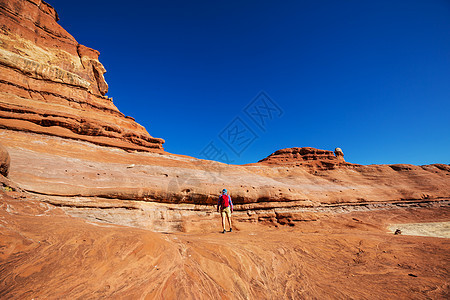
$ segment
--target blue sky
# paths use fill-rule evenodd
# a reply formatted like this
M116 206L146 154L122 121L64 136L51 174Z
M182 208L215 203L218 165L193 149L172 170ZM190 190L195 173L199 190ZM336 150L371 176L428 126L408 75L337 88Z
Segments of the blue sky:
M330 150L341 147L347 161L364 164L409 163L413 164L450 163L450 2L445 0L409 1L350 1L108 1L104 0L86 1L48 0L60 16L60 24L82 44L101 51L100 60L107 70L105 76L110 88L108 94L123 113L132 116L152 135L166 140L165 149L170 152L240 164L254 162L281 148L306 146Z

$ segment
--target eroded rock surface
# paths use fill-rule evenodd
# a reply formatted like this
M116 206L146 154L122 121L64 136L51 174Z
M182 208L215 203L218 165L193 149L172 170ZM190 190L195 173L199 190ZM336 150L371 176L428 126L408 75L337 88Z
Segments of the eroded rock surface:
M344 160L344 154L341 148L335 148L334 155L335 153L335 155L338 159L339 160Z
M395 235L387 230L388 224L448 220L450 212L448 207L411 208L338 214L318 213L314 216L285 215L280 222L294 222L296 226L273 225L269 220L258 223L248 222L244 214L235 218L234 232L225 234L219 233L219 219L192 216L185 225L187 233L157 233L141 229L82 220L65 215L63 211L55 206L37 201L32 197L0 191L0 298L11 299L53 298L184 299L357 299L447 299L450 291L448 281L449 239Z
M48 3L36 0L28 0L0 1L0 17L3 25L0 34L0 123L2 143L7 147L11 157L10 178L21 187L35 193L66 197L79 196L167 203L184 203L196 205L214 205L219 191L226 187L231 191L234 201L244 209L281 207L318 206L326 204L357 203L419 199L436 199L449 197L449 171L445 167L434 165L420 167L407 165L377 166L362 166L343 161L343 151L334 152L309 147L281 149L258 163L241 166L234 166L156 151L145 153L130 153L122 150L162 150L162 140L153 138L135 121L119 112L110 99L104 96L108 88L102 75L105 71L98 59L99 52L81 45L57 23L58 17L55 11Z
M143 127L130 118L125 117L114 105L111 99L105 96L109 88L103 75L107 71L98 60L99 52L79 44L72 36L57 23L58 19L57 13L49 4L39 0L0 0L0 23L2 24L0 32L0 128L50 135L79 140L83 140L98 144L130 150L148 151L161 150L164 140L151 137Z
M312 171L323 170L331 170L340 166L357 166L357 165L345 162L343 153L340 148L336 148L335 152L327 150L318 149L310 147L296 147L292 148L289 148L278 150L267 157L259 161L260 164L267 165L290 166L294 166L306 168Z
M0 143L0 175L7 177L9 173L10 163L10 157L8 152L6 148Z
M315 150L320 153L331 153L325 157L314 160L301 160L301 157L284 163L258 163L247 165L228 165L221 163L166 153L130 153L119 149L95 145L86 142L70 141L55 137L5 130L0 133L0 138L9 151L11 158L10 178L23 188L36 193L59 196L67 196L96 197L153 202L204 205L215 205L218 194L224 187L229 190L236 204L241 205L243 209L304 206L315 206L353 203L359 204L376 202L450 198L450 172L443 164L422 166L406 165L357 165L337 160L331 151Z

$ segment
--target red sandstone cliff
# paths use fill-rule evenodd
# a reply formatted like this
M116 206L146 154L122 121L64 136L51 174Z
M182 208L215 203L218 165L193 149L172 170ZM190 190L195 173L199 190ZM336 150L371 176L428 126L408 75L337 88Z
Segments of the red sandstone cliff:
M123 149L145 151L162 150L163 140L151 137L144 128L129 117L125 117L114 105L111 99L105 96L108 90L108 86L103 76L105 69L98 60L99 52L81 45L57 23L58 15L50 5L39 0L16 1L0 0L0 24L2 24L0 34L0 128L50 135L79 140L83 140L102 145L118 147Z

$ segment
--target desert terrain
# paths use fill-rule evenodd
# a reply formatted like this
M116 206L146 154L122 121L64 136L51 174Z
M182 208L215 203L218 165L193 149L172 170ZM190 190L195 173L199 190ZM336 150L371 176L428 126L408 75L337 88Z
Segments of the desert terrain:
M122 114L107 95L108 86L103 76L105 69L98 59L99 52L80 44L58 24L58 15L50 4L39 0L0 1L0 186L0 299L96 299L100 298L127 299L448 299L450 292L449 280L450 256L450 165L446 162L419 166L407 164L361 165L346 161L342 150L325 150L302 146L278 150L257 162L244 165L233 165L165 152L163 139L154 137L131 117ZM228 188L234 202L233 231L222 234L219 215L216 211L217 198L222 188Z
M449 239L445 238L419 236L395 235L387 229L390 224L433 222L449 222L448 202L373 209L356 209L345 212L332 210L310 213L302 221L298 216L285 214L284 218L274 222L269 218L249 220L250 211L234 214L234 233L220 234L220 221L212 208L210 216L193 216L186 221L182 230L175 232L155 232L145 229L71 217L59 207L46 203L44 198L15 191L1 191L1 283L0 294L2 298L41 299L73 298L194 299L259 299L274 298L297 299L337 298L356 299L446 299L449 295Z

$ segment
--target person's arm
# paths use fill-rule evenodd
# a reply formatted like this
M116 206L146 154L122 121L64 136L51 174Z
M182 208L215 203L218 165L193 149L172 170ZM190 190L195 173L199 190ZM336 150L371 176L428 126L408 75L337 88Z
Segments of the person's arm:
M229 200L230 204L231 212L233 212L233 205L232 201L231 196L229 196Z
M219 197L217 205L217 213L219 211L220 201L220 197Z

